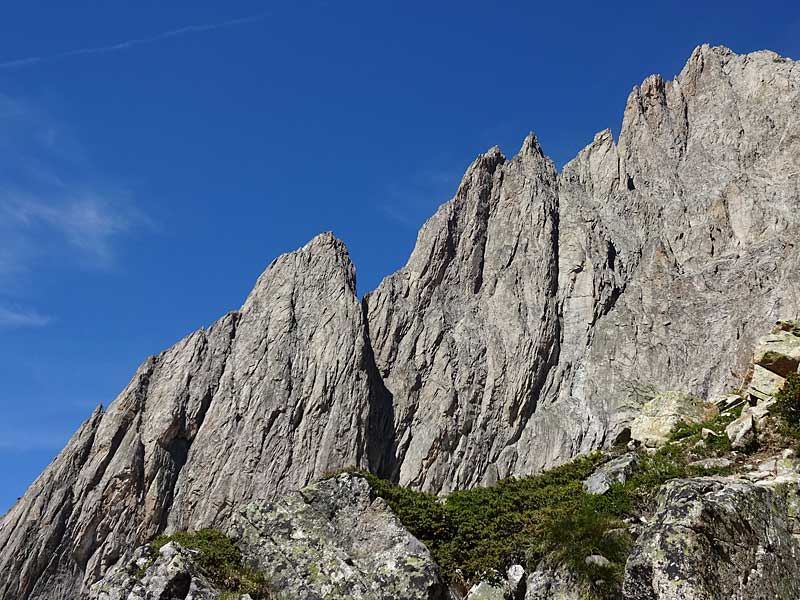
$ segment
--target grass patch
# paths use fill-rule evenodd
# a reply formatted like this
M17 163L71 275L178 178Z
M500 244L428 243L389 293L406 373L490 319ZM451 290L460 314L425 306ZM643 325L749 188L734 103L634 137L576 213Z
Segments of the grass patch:
M169 535L161 535L152 542L150 547L151 555L155 559L163 546L171 542L175 542L187 550L197 551L197 563L206 573L212 582L222 590L221 599L236 598L240 595L249 594L255 600L268 600L274 597L264 574L245 565L240 551L230 539L218 530L212 529L202 529L196 532L179 532Z

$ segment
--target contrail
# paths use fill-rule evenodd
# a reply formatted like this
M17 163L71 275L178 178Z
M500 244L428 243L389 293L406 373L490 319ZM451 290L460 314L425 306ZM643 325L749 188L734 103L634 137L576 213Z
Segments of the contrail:
M19 68L57 61L73 57L111 53L126 50L137 46L154 43L163 40L188 34L206 32L260 21L267 17L267 12L210 24L190 25L160 33L152 36L128 40L111 45L76 49L56 54L44 56L35 56L0 62L0 69L10 69Z

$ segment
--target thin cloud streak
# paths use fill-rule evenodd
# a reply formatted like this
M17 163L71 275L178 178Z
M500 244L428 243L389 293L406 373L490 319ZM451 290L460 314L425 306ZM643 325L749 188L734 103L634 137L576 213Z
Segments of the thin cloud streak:
M11 308L0 306L0 329L5 328L37 328L46 326L51 320L49 317L39 314L36 310Z
M104 199L92 193L86 193L77 198L57 198L57 202L46 202L36 199L24 198L4 198L0 188L0 214L6 225L0 225L0 233L7 233L7 239L11 240L14 236L34 239L38 238L52 239L52 233L58 233L64 241L95 267L108 268L114 263L113 243L119 236L128 232L135 226L153 227L152 222L144 215L120 201L115 202ZM12 256L13 252L0 243L0 256ZM0 260L0 274L4 271Z
M75 57L99 55L127 50L138 46L155 43L164 40L189 34L200 33L238 26L261 21L267 17L269 13L260 13L258 14L210 24L190 25L160 33L155 35L141 38L136 38L110 45L75 49L60 53L44 56L34 56L0 62L0 69L15 69L53 62Z

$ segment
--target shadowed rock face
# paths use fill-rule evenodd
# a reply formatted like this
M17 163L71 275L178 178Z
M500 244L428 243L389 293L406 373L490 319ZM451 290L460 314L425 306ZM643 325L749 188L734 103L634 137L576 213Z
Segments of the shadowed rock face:
M377 366L394 398L397 443L395 473L400 482L438 492L542 470L578 453L612 443L628 424L650 389L678 389L702 395L741 383L729 370L733 362L742 376L754 339L774 320L800 312L797 240L800 200L800 73L793 62L766 51L740 56L724 48L698 47L674 82L652 75L630 94L618 144L605 130L558 174L530 136L516 158L506 161L496 148L475 160L454 197L423 228L407 266L385 280L365 301Z
M161 355L146 360L129 385L104 413L100 408L0 523L0 598L75 598L84 581L93 582L125 552L169 526L181 529L216 525L225 521L235 504L298 488L329 470L354 465L379 469L367 454L367 447L379 448L387 436L379 429L375 414L388 415L390 411L376 405L374 375L360 305L355 295L354 270L343 244L326 233L296 252L276 259L260 278L241 310L226 316L206 330L195 332Z
M354 270L343 244L326 233L270 264L242 308L146 362L105 413L99 408L0 523L0 597L56 600L73 598L131 549L161 531L227 524L235 507L300 487L330 469L353 464L393 476L400 483L438 492L536 472L620 438L650 391L675 389L704 396L741 382L729 370L733 361L742 375L755 339L772 321L800 314L800 260L797 248L800 189L800 73L793 62L766 51L739 56L723 48L698 47L674 82L651 76L630 94L618 143L605 130L558 174L532 134L510 161L495 148L475 159L455 195L424 226L407 265L359 303L355 293Z

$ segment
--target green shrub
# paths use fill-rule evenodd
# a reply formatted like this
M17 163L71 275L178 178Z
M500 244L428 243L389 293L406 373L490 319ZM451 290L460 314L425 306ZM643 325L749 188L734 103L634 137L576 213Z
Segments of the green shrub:
M722 454L730 450L730 443L723 429L738 415L734 413L714 417L700 424L679 424L671 435L670 442L651 454L640 450L638 468L625 484L615 483L604 495L590 495L583 492L582 483L607 458L597 452L535 476L505 479L492 486L453 492L443 498L394 485L368 473L359 473L369 481L374 495L383 498L410 532L426 544L446 579L469 584L481 579L499 579L510 564L517 563L533 568L543 560L565 565L582 577L595 598L608 599L619 597L625 562L632 542L623 518L637 518L650 507L656 492L669 479L726 473L729 469L719 468L707 469L689 465L689 454ZM586 564L585 558L598 553L611 561L608 567ZM702 449L695 448L703 428L712 429L718 436L708 436Z
M724 429L740 415L743 405L735 409L715 416L703 422L689 424L681 422L674 428L670 435L670 442L683 442L687 444L693 444L702 439L701 433L703 429L708 429L716 433L706 438L702 447L694 449L695 453L702 456L709 456L715 454L721 454L731 450L730 441Z
M267 600L273 597L269 589L267 580L263 573L250 568L245 565L240 551L231 540L220 531L213 529L202 529L195 532L179 532L169 535L160 535L151 544L151 555L155 558L163 546L174 541L185 549L197 551L197 563L207 574L213 583L223 590L223 598L249 594L255 600Z
M527 564L530 568L545 557L568 564L590 581L600 578L619 584L627 549L620 539L628 540L626 536L608 537L607 532L624 527L619 517L629 512L630 506L621 485L602 497L583 493L582 481L591 474L604 459L599 453L583 457L537 476L505 479L493 486L453 492L444 498L396 486L367 473L361 474L369 480L374 495L382 497L398 516L410 532L426 544L446 579L471 583L481 579L497 579L511 563ZM600 577L596 568L585 565L585 557L598 552L613 562L611 570Z
M793 438L800 439L800 376L794 373L789 374L783 387L775 396L776 401L773 409L780 419L780 424L781 432Z

